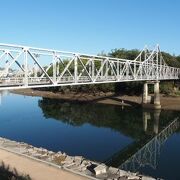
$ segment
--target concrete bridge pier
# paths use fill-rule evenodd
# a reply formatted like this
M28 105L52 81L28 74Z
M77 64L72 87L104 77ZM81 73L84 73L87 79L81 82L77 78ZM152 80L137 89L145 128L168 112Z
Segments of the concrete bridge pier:
M160 98L159 85L159 81L156 81L154 84L154 105L155 109L161 109Z
M148 81L150 82L145 82L144 85L142 99L142 105L144 108L155 109L161 109L160 98L159 85L159 81ZM154 96L152 96L148 95L148 84L153 84L154 86Z

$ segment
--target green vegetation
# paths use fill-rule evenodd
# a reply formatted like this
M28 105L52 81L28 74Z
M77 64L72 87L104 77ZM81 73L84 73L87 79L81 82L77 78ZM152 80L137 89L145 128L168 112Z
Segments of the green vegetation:
M141 82L128 82L124 83L109 83L105 84L87 85L75 86L69 87L71 86L63 87L58 87L47 89L55 92L60 91L64 93L70 92L69 91L78 93L79 92L91 93L95 95L95 94L103 92L103 93L112 92L116 94L140 95L142 92L142 87L143 83ZM105 54L103 52L103 56L107 56L119 58L128 59L132 59L132 60L136 58L140 52L139 50L135 49L131 50L121 49L115 49L110 52L111 53ZM160 87L161 93L168 94L174 94L176 93L178 95L179 92L175 92L174 88L177 84L173 81L165 81L160 84ZM166 52L162 52L163 57L166 62L169 66L179 67L180 69L180 56L178 56L172 55ZM57 64L58 67L59 65L59 71L62 72L63 68L63 64ZM52 76L53 72L52 67L48 70L48 74ZM73 65L71 65L69 69L71 74L73 71ZM100 68L100 62L97 61L96 64L97 70L99 66ZM64 60L64 65L68 65L68 60ZM79 62L78 67L83 67L81 63ZM82 60L85 65L86 60ZM153 91L150 87L150 92Z

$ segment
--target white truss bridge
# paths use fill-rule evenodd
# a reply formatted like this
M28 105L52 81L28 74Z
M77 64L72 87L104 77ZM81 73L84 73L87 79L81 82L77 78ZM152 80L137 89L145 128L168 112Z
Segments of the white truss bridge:
M164 60L158 45L153 49L151 50L145 47L136 58L132 60L108 57L69 52L47 49L29 47L17 45L5 44L0 44L0 90L7 89L33 88L40 87L49 87L73 85L92 84L122 82L132 81L161 80L172 80L180 78L180 69L178 68L168 66Z

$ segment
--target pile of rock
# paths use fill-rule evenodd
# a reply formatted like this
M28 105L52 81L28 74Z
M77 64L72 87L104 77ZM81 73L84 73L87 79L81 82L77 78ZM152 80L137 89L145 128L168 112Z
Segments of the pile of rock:
M28 144L21 142L12 141L7 139L3 138L0 137L0 148L6 149L9 151L23 155L25 155L29 157L38 159L44 162L49 163L52 165L54 164L57 167L66 169L82 175L87 176L90 178L97 179L104 179L115 180L122 179L127 180L125 179L134 180L154 180L154 178L139 175L139 174L129 172L116 168L112 167L108 167L104 164L92 161L86 159L81 156L70 156L65 153L60 152L60 151L56 153L52 151L48 151L47 149L43 148L38 148Z

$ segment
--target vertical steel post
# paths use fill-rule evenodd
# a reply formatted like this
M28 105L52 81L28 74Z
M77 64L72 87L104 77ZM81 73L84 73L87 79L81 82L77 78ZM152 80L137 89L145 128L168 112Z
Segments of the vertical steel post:
M100 74L101 80L104 74L104 67L106 66L104 66L101 71ZM103 66L104 62L104 60L102 60L101 63L101 67L100 68ZM106 72L106 69L105 70Z
M91 65L92 75L91 73L92 80L94 80L95 74L95 64L93 58L91 62L92 63Z
M37 78L37 68L35 63L34 66L34 77Z
M28 86L28 59L27 54L28 56L27 52L28 54L28 48L24 48L24 84L27 88Z
M56 63L57 61L56 60L57 56L56 58L56 53L53 53L53 81L55 85L57 82L57 77L56 79L57 74L56 69L57 71L56 67Z
M120 79L120 64L118 60L117 62L117 76L118 82Z
M90 76L92 76L92 59L89 59L89 64L88 62L89 68L89 70L88 71Z
M129 79L129 67L130 69L129 64L127 61L126 66L126 79Z
M120 68L119 73L119 80L121 80L122 76L123 67L121 62L120 61L119 70Z
M157 48L156 52L157 50L156 55L156 65L157 63L156 72L156 78L158 81L159 75L158 62L159 59L158 46L157 44Z
M135 80L136 78L136 62L134 62L134 72L133 70L134 76L133 74Z
M57 76L59 76L60 70L59 62L58 60L57 69L56 67L56 72Z
M8 63L9 63L8 58L9 52L8 51L4 54L6 54L6 60L5 64L6 62L5 67L5 75L7 76L9 72Z
M74 80L76 84L78 81L78 55L75 55L74 62Z

